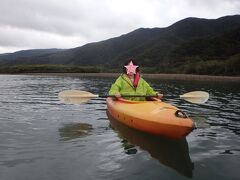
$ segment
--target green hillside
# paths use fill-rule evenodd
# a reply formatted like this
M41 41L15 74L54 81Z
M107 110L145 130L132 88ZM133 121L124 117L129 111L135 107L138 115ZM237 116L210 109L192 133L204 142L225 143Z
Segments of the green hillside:
M180 21L166 28L141 28L129 33L103 41L94 43L90 43L80 47L37 55L27 56L21 55L11 59L7 58L12 54L0 55L0 61L1 65L0 72L51 72L104 72L109 68L113 71L121 70L120 66L129 58L135 58L137 62L141 64L145 72L158 73L181 73L202 74L225 75L240 75L240 14L233 16L228 16L216 19L210 19L188 18Z

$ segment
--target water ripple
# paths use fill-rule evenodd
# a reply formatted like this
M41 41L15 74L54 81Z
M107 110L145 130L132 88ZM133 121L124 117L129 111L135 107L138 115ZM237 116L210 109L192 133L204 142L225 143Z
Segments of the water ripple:
M174 146L171 154L164 150L167 145L152 145L149 151L149 142L154 140L151 138L145 141L146 146L142 146L143 142L134 135L128 136L128 138L139 142L135 144L128 143L128 139L123 138L114 131L109 124L109 120L106 115L106 102L104 98L92 99L85 104L77 105L65 104L58 100L58 92L69 89L79 89L102 95L108 91L113 79L95 77L91 78L75 77L40 76L14 75L0 75L0 165L0 179L15 179L12 177L19 177L19 179L80 179L119 179L123 178L136 179L157 179L167 177L174 177L171 179L183 179L182 174L186 174L182 160L172 163L173 152L179 153ZM149 80L153 87L167 95L177 95L196 90L202 90L210 93L210 100L202 105L191 104L175 97L163 100L178 107L187 113L200 127L187 136L189 148L189 155L195 164L193 179L206 179L206 176L221 179L225 178L218 175L213 167L227 169L224 174L231 179L233 171L237 172L240 165L236 160L240 154L240 88L234 84L219 84L201 82ZM162 165L163 160L155 161L160 158L165 158L168 153L170 166ZM178 172L172 171L178 163ZM179 150L183 146L179 145ZM203 163L205 168L201 168ZM217 158L217 161L212 160Z

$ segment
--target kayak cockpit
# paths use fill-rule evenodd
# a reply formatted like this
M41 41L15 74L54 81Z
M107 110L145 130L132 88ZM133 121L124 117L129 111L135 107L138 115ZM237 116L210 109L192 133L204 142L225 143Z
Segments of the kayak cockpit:
M130 104L139 104L152 102L156 101L154 102L163 102L159 99L155 98L149 98L148 100L144 101L138 101L128 100L123 98L119 98L114 100L117 101Z

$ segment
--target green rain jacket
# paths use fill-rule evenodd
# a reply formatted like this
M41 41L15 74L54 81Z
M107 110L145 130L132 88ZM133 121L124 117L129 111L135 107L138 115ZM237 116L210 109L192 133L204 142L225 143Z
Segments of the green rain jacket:
M140 77L137 87L135 88L130 80L127 75L123 74L122 75L118 77L114 84L113 83L109 92L109 95L116 95L114 94L119 93L122 95L151 95L155 96L157 94L144 79ZM126 99L136 101L142 101L147 100L143 97L131 97L129 98L124 98Z

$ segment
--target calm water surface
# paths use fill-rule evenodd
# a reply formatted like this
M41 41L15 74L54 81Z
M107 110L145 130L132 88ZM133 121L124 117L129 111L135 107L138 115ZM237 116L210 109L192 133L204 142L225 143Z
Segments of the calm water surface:
M181 94L195 90L203 90L209 92L211 96L210 100L204 105L198 105L190 104L179 99L166 99L165 101L177 106L189 114L194 120L199 128L193 131L187 138L180 141L168 140L144 134L119 124L106 115L106 104L104 99L94 99L85 104L77 105L64 104L58 100L57 96L60 91L71 89L79 89L89 91L96 94L105 94L114 80L110 78L92 78L70 77L42 76L10 75L0 75L0 180L61 180L124 179L148 180L163 179L214 179L223 180L240 178L240 83L210 83L204 82L148 80L155 89L161 90L165 94Z

